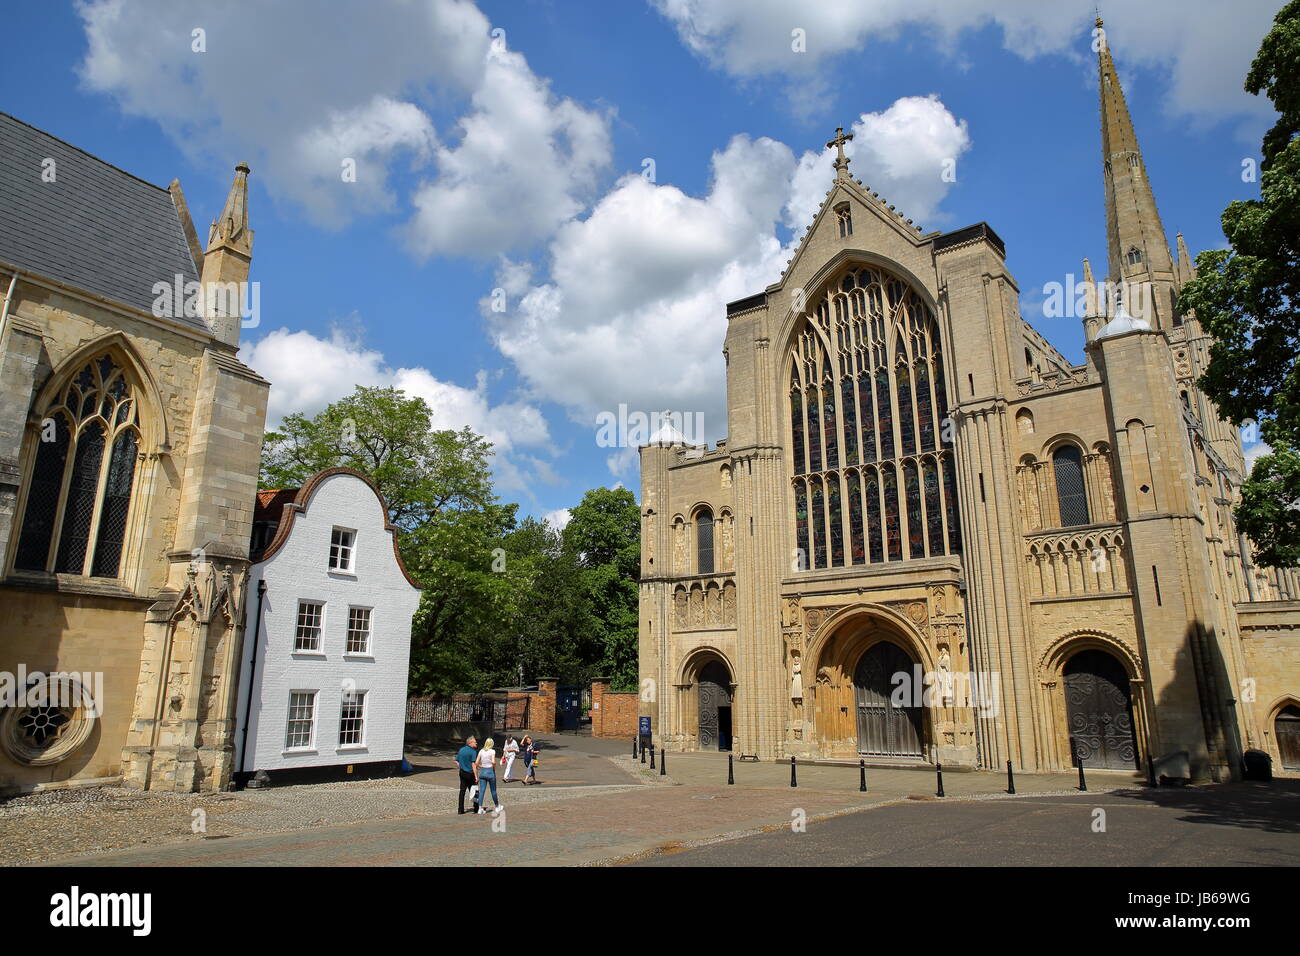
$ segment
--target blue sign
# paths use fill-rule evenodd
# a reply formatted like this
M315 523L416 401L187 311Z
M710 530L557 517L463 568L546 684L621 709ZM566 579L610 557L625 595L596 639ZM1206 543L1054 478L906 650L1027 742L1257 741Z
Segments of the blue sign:
M644 736L648 736L651 735L651 717L647 716L639 716L639 733Z

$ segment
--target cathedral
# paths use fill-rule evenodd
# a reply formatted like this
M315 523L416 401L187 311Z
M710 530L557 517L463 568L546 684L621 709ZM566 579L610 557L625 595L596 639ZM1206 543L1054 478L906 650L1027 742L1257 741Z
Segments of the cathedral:
M5 114L0 116L0 277L6 290L0 315L0 764L0 793L97 782L176 791L221 789L229 783L250 536L269 383L237 359L240 333L258 296L248 283L253 234L248 224L247 165L238 166L223 210L201 246L178 182L159 188Z
M1085 767L1204 780L1236 776L1245 750L1267 751L1276 769L1300 769L1300 580L1294 571L1259 567L1231 515L1247 468L1239 435L1195 384L1208 360L1209 337L1178 295L1196 270L1180 234L1172 254L1111 54L1102 42L1098 63L1109 278L1096 283L1086 259L1077 317L1084 329L1086 360L1076 366L1022 318L1003 240L987 223L925 234L850 174L842 130L827 146L838 151L830 189L782 276L765 290L727 305L726 363L729 436L711 449L664 435L641 449L642 533L639 654L642 704L656 744L673 751L724 750L761 759L797 758L1034 771Z

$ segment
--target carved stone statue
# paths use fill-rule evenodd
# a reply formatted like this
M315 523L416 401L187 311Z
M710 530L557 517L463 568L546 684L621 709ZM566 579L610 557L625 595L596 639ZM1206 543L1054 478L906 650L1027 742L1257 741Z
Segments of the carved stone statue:
M792 654L792 665L791 688L790 694L792 700L799 701L803 700L803 688L801 670L801 663L797 652Z

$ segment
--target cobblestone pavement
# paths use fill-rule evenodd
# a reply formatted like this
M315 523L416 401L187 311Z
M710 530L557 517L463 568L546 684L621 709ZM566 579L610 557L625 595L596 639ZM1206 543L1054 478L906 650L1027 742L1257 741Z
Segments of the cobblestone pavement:
M667 776L630 758L630 743L557 736L546 741L539 788L503 783L504 818L456 816L456 780L450 754L427 752L411 755L417 771L409 777L273 788L213 795L141 793L113 788L39 794L0 804L0 864L63 863L118 865L586 864L639 856L700 842L787 827L796 816L818 819L903 800L934 800L934 769L868 769L868 793L859 793L858 767L800 765L798 789L790 788L788 764L735 762L736 786L727 786L725 754L669 754ZM989 773L944 773L948 798L1004 799L1005 776ZM1017 790L1023 794L1073 793L1078 780L1072 773L1016 775ZM1089 783L1094 790L1131 785L1127 774L1092 774Z

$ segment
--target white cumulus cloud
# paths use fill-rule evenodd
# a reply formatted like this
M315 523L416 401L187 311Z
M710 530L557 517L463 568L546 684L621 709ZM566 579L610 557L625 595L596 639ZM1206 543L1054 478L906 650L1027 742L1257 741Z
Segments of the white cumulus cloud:
M268 428L275 428L286 415L295 412L313 416L331 403L351 394L357 386L400 388L409 395L424 398L431 410L435 429L459 429L467 426L493 443L497 453L494 465L503 488L522 488L531 480L554 481L554 472L545 460L517 452L521 446L546 446L551 442L547 422L537 406L523 402L490 403L485 370L478 373L473 388L439 380L423 367L392 367L379 351L365 347L359 339L336 327L326 339L306 331L281 329L271 331L241 351L241 359L272 383L267 414Z
M81 0L77 6L87 37L87 52L78 70L85 88L111 96L126 114L150 119L194 161L227 173L236 161L247 160L274 197L299 204L317 224L340 228L358 216L399 213L409 218L402 234L417 257L443 254L488 257L545 240L558 224L578 213L609 159L608 116L553 95L520 54L494 46L490 21L470 0L370 0L363 4L320 4L312 0L284 0L255 6L148 0ZM439 134L433 119L442 110L454 117Z
M993 25L1001 30L1005 48L1027 59L1049 54L1088 55L1094 11L1092 5L1028 0L825 0L794 5L785 0L651 0L651 4L674 25L683 44L712 64L740 81L776 74L790 79L797 101L806 105L813 96L799 93L799 87L823 90L836 59L850 55L869 55L873 44L893 40L906 28L917 28L929 36L940 52L959 59L963 33ZM1104 6L1106 36L1122 71L1126 64L1155 67L1170 75L1164 104L1171 114L1209 118L1262 114L1269 106L1241 91L1245 73L1283 0L1231 3L1218 0L1145 0L1141 3L1109 4Z
M532 393L565 406L577 421L593 427L597 413L670 411L702 416L701 436L712 441L726 434L725 369L721 351L726 331L725 303L760 291L778 279L793 247L779 238L782 225L803 231L832 181L832 153L817 148L797 156L788 146L772 139L738 135L712 157L712 180L706 196L693 197L674 185L653 183L638 175L627 175L596 203L589 217L563 225L549 245L550 273L537 279L508 260L498 269L497 283L509 296L505 313L492 310L492 299L483 300L483 313L498 349L511 359ZM935 96L902 98L883 110L862 115L853 123L854 172L911 217L941 217L938 206L951 185L940 176L943 161L959 156L972 145L966 127ZM626 477L636 470L636 450L623 448L608 453L606 463L612 475Z

